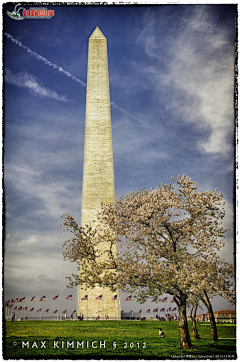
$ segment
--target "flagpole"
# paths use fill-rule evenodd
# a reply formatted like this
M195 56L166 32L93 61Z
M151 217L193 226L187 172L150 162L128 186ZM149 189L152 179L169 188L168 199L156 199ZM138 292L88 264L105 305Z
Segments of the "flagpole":
M87 321L88 319L88 294L87 296Z
M103 299L103 293L102 296L102 308L103 318L104 320L104 312Z
M133 312L132 301L132 297L131 299L131 304L132 316L132 320L133 318Z
M73 297L72 299L72 321L73 319Z
M47 295L45 301L45 303L46 301L45 306L47 310ZM45 311L44 313L44 320L45 318Z
M120 315L120 307L119 309L120 305L120 292L117 297L117 301L118 315L118 319ZM119 300L118 298L119 295Z
M17 319L18 317L18 306L17 308ZM19 303L19 296L17 299L18 302L16 303Z

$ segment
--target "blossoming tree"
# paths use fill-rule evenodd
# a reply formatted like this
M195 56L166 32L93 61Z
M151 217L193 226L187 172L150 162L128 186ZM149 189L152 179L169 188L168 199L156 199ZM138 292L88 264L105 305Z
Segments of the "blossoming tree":
M205 305L208 311L210 323L211 331L211 339L214 341L218 341L217 329L214 315L210 299L214 296L220 295L230 302L230 303L235 304L235 293L234 274L234 270L233 265L226 262L218 256L209 260L200 260L197 266L201 271L199 274L199 280L197 284L192 286L190 290L190 298L196 299L197 298Z
M226 230L221 226L224 215L223 194L216 191L200 191L197 183L187 176L178 176L176 180L172 177L173 184L161 185L154 190L147 190L143 189L132 192L124 198L120 198L114 205L103 205L98 217L97 227L79 227L71 216L63 215L63 224L74 236L64 243L65 249L64 258L81 264L81 275L73 275L69 278L70 286L87 284L90 288L96 285L108 286L114 290L119 288L127 292L134 293L137 298L142 301L149 295L159 298L164 293L170 293L178 307L180 319L179 323L180 341L180 346L188 349L192 346L188 329L186 310L186 300L202 278L202 273L198 263L205 262L211 267L211 260L215 260L220 249L224 246L223 239ZM118 256L112 254L112 246L118 242Z

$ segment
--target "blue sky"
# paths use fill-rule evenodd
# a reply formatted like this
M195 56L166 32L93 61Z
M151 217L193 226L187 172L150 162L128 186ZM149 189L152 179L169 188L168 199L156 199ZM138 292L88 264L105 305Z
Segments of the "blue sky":
M5 11L13 11L13 5L6 5L3 11L4 21L4 133L5 239L5 299L36 295L38 299L46 294L49 301L55 294L60 294L60 309L70 309L63 299L72 292L74 298L74 308L77 307L77 289L67 290L65 277L76 271L76 265L62 261L62 245L66 235L57 230L60 224L60 214L69 213L80 223L83 156L84 126L88 39L97 25L108 39L109 67L116 199L140 187L155 188L161 183L171 183L171 175L186 174L199 184L201 190L218 189L223 192L226 205L225 226L230 229L226 236L226 246L220 254L232 263L234 235L232 231L234 199L234 56L236 5L82 6L46 6L56 12L52 19L12 20ZM220 298L215 298L213 302L214 310L232 307ZM122 308L126 311L132 309L122 294ZM148 304L149 309L157 306ZM134 304L136 311L141 308Z

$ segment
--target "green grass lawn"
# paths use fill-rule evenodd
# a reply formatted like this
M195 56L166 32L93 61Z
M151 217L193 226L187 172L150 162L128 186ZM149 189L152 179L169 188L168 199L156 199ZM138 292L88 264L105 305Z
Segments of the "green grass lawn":
M36 358L43 359L109 359L136 359L136 358L147 359L236 359L236 324L218 324L218 330L219 342L215 343L210 340L210 325L206 323L198 323L197 325L199 332L200 340L192 340L193 348L189 350L179 349L179 341L178 322L140 321L24 321L18 322L6 322L4 328L5 336L3 344L4 359L32 359ZM167 338L159 338L158 331L160 326L163 330ZM189 331L193 325L189 322Z

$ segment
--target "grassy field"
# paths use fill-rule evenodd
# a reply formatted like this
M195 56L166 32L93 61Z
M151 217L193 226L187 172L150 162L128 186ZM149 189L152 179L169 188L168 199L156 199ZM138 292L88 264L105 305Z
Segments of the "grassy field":
M218 324L218 330L219 342L213 343L210 339L210 325L206 323L199 323L197 324L201 340L192 340L193 346L191 350L179 349L179 341L178 322L138 321L23 321L18 322L6 322L4 328L5 336L3 344L4 359L102 359L184 359L236 359L236 324ZM159 338L158 331L160 326L163 330L167 338ZM193 325L189 322L189 331Z

